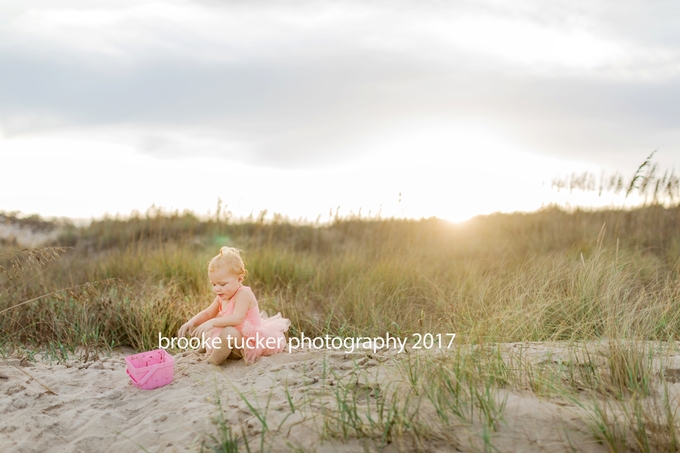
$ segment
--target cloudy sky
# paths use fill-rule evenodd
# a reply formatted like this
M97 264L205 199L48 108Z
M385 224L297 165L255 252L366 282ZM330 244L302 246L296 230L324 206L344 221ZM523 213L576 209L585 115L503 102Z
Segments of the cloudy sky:
M483 1L254 1L208 0L182 1L0 0L0 179L0 210L84 218L146 209L153 204L170 209L191 209L201 214L215 209L218 196L236 216L267 210L312 219L340 206L340 214L354 212L417 217L434 215L456 221L492 211L534 210L549 202L602 204L613 200L557 193L550 189L551 178L578 170L632 173L653 149L662 168L680 168L680 3L669 1Z

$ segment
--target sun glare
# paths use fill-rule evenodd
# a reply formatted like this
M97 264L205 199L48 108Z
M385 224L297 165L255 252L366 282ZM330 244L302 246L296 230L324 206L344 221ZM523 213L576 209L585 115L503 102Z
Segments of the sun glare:
M26 187L25 174L31 174L34 181L59 180L48 193L32 190L0 195L4 208L53 216L87 217L146 210L150 205L206 213L215 208L217 197L221 198L233 215L243 217L266 210L269 214L280 213L292 219L308 219L325 218L333 209L340 215L422 218L434 216L456 222L463 221L477 215L495 212L530 211L563 198L545 183L564 170L593 170L581 163L563 161L525 152L493 128L475 123L438 118L418 121L388 129L357 145L354 155L342 163L315 168L290 170L263 168L218 158L159 159L135 152L132 146L94 139L73 139L57 137L2 139L0 157L15 170L5 177L9 186Z

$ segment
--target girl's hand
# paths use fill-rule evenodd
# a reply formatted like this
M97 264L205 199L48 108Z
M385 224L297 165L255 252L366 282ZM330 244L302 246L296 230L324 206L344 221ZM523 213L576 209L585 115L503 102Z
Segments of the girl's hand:
M178 338L185 337L187 333L191 333L191 331L194 327L192 323L188 322L184 324L183 324L179 330L178 333Z
M201 336L203 333L207 334L215 327L212 321L213 320L210 320L205 322L196 328L193 333L193 336L201 338Z

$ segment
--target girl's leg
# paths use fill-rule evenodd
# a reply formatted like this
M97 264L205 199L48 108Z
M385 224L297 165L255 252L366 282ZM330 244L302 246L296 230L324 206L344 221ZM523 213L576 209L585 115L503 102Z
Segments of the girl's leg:
M218 336L221 340L221 345L216 347L211 353L208 362L218 365L224 362L231 353L235 346L240 346L242 341L242 336L240 332L233 327L224 327Z
M212 344L212 338L218 336L218 335L222 328L214 328L206 334L207 339L210 344ZM200 348L195 351L200 354L205 353L207 352L208 354L212 352L212 348L210 347L211 348L200 347ZM195 336L193 336L199 339L200 342L202 339L201 337Z

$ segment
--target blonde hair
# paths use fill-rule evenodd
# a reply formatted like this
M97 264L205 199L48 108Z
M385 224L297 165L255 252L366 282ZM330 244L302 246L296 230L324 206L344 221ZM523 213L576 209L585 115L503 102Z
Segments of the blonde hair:
M244 262L240 255L240 250L232 247L225 246L220 248L220 253L211 259L208 265L208 271L212 272L223 268L234 275L246 277L247 273Z

